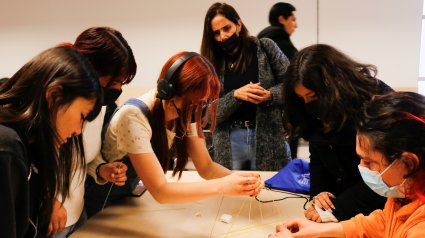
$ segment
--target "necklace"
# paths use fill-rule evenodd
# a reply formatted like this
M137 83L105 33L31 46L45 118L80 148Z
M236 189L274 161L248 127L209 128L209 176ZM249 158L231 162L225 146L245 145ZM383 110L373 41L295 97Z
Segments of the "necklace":
M228 68L232 70L234 68L235 64L235 62L231 62L228 67L230 67Z

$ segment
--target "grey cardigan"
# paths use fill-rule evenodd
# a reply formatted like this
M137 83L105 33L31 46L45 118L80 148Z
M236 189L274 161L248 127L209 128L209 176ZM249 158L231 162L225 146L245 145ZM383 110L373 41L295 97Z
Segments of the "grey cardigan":
M260 39L254 38L254 40L257 45L257 52L259 72L259 81L262 87L272 92L272 100L268 102L257 105L256 116L256 170L263 171L276 171L281 169L290 159L290 151L289 146L283 134L282 109L283 100L282 89L284 80L283 76L289 64L289 62L287 58L273 41L267 38ZM216 128L213 134L214 154L214 160L227 168L232 169L231 157L230 134L229 136L230 124L229 118L237 109L241 103L233 97L234 91L224 94L223 86L224 76L220 74L221 88L221 93L218 106L216 123Z

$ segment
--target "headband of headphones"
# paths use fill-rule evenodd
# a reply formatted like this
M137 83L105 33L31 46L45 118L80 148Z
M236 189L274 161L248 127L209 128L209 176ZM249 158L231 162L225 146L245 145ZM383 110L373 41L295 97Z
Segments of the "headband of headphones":
M159 80L157 84L157 97L161 99L168 100L172 98L175 94L175 88L172 82L171 83L171 79L176 71L188 60L192 57L197 56L199 56L199 54L195 52L187 52L177 59L170 67L162 80Z

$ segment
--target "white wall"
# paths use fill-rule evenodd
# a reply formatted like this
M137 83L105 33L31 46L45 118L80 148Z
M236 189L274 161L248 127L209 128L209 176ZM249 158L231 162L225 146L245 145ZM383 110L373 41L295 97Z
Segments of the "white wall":
M192 51L199 51L204 17L209 6L216 1L206 0L77 0L70 1L58 0L39 0L35 1L13 0L0 0L0 77L10 76L19 69L22 65L39 52L60 42L67 41L73 42L78 34L88 27L105 25L113 27L121 31L133 49L138 66L138 71L135 79L125 90L134 94L140 94L148 88L153 87L163 63L173 54L183 50ZM297 9L299 27L292 37L293 42L298 49L319 42L332 44L360 61L377 65L379 70L378 76L393 87L415 89L417 85L422 8L422 0L401 1L397 0L295 0L287 2L292 3ZM235 7L251 34L255 35L268 24L268 10L277 1L265 0L230 0L226 2Z
M328 43L343 50L352 57L362 62L375 64L378 68L378 77L390 85L396 88L409 90L416 89L418 84L421 34L422 4L423 0L411 0L407 1L389 0L357 0L353 1L345 0L321 0L319 6L319 42Z

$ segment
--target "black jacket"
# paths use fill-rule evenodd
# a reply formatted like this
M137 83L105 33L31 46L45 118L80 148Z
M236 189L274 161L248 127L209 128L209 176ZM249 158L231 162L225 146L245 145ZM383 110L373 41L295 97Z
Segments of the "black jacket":
M17 237L24 237L29 225L28 219L29 217L29 197L28 172L26 148L15 130L4 126L0 125L0 186L3 191L0 197L0 229L3 237L8 237L12 238Z
M30 218L34 225L37 225L37 238L42 237L46 237L50 216L46 217L39 216L39 210L41 198L44 194L40 189L40 176L33 170L30 174L30 164L34 162L34 159L37 155L38 148L35 146L29 146L24 138L20 136L14 129L0 124L0 186L3 191L0 197L0 223L1 237L15 238L16 237L34 237L36 231L34 226L30 222Z
M293 57L298 51L291 42L290 37L283 27L275 26L268 26L259 33L258 36L259 39L264 38L269 38L273 40L278 46L288 59L291 60Z

